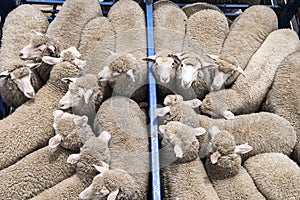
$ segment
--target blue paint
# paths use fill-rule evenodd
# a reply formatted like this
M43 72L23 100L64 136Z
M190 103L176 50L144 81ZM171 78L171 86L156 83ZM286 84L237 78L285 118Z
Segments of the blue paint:
M5 113L4 112L4 106L1 95L0 96L0 119L4 118Z
M158 132L157 127L158 129L157 118L155 112L157 107L156 90L156 81L153 73L152 72L152 63L148 62L148 84L149 100L150 110L149 108L150 121L151 155L151 166L152 174L151 172L152 180L152 200L160 200L161 198L160 170L159 153L159 149ZM153 11L153 1L151 0L146 2L146 8L147 42L147 51L148 49L147 56L155 55L154 42L154 34Z

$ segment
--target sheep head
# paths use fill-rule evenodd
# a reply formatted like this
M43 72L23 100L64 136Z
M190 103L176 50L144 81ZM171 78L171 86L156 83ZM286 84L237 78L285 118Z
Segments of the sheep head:
M26 97L29 98L34 98L35 96L35 91L32 85L31 81L32 73L34 73L30 70L40 64L38 63L34 63L36 64L17 65L14 65L12 69L7 70L0 73L0 78L3 77L4 77L10 80L14 83L15 83L19 90L21 90Z
M50 41L53 40L48 36L44 34L34 31L33 32L34 34L31 39L29 44L27 45L21 50L19 55L21 59L26 60L34 60L39 57L46 54L47 55L51 55L58 56L58 47L50 43L54 43Z
M218 67L212 84L210 89L213 91L214 90L219 90L224 84L226 80L230 78L233 74L237 72L240 73L245 76L245 74L243 70L238 64L237 60L232 56L218 56L212 55L206 54L215 61L215 63Z
M142 59L149 62L153 62L152 69L154 73L160 81L161 82L165 84L170 82L171 78L174 77L178 66L179 66L180 62L178 55L174 54L169 54L167 55L155 55L144 58Z
M206 131L205 129L201 127L197 128L193 128L182 123L177 121L171 121L164 125L160 125L159 128L160 133L163 135L163 139L162 143L164 146L169 143L173 145L175 147L173 148L177 159L181 162L187 162L196 159L198 156L199 147L199 143L196 137L197 136L203 135Z
M54 120L53 126L56 135L49 140L49 146L53 148L57 147L59 145L63 147L64 148L72 150L78 150L89 137L94 136L93 132L91 131L86 131L86 128L82 128L90 125L87 125L88 119L88 117L84 116L79 116L64 112L60 110L57 110L53 112Z

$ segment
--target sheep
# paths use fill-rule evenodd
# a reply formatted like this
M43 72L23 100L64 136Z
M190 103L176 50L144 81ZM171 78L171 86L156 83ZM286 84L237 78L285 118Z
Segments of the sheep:
M13 64L11 63L9 67L6 68L6 70L0 73L0 93L3 99L7 106L11 106L15 108L19 107L21 105L29 99L34 98L37 90L42 87L42 83L35 71L32 70L32 68L39 64L28 64L22 63L24 64L17 63Z
M98 0L90 0L87 4L87 0L66 0L63 5L59 12L49 26L46 33L49 36L57 39L62 46L63 49L68 48L71 46L79 47L81 34L86 24L91 20L96 17L102 16L102 12Z
M0 72L5 71L5 66L9 66L11 62L12 63L22 63L19 57L19 52L23 46L27 45L26 44L33 35L32 30L34 30L45 33L49 24L47 20L44 16L42 12L30 5L21 5L16 8L10 12L6 19L5 23L3 27L3 34L1 47L0 52Z
M197 12L201 10L208 9L216 10L217 11L221 13L223 13L218 7L212 4L207 3L203 2L198 2L200 3L192 3L194 4L184 6L182 9L186 15L187 17L188 18Z
M183 124L180 122L172 121L164 125L160 125L159 128L160 132L164 135L164 140L168 140L168 142L164 142L161 150L160 151L161 158L163 195L164 199L219 199L217 194L209 180L203 164L200 160L198 155L199 147L199 142L195 137L202 134L206 131L201 128L193 128Z
M19 55L22 60L31 60L35 62L36 63L40 63L39 68L38 66L35 70L38 74L43 84L45 84L49 78L50 72L52 68L52 65L47 64L42 61L42 57L45 56L60 57L60 53L62 49L60 43L54 38L48 36L48 35L36 31L32 31L35 33L30 39L29 43L20 50Z
M84 59L88 59L86 60L88 61L93 58L89 56L93 51L95 48L99 48L99 46L103 46L103 51L106 49L113 51L115 50L115 33L111 23L108 19L109 18L105 17L101 16L102 17L97 17L89 21L85 26L82 32L80 42L79 48L78 48L82 55L83 60ZM91 73L88 68L89 64L88 62L86 68L87 73Z
M86 132L92 133L87 139L84 144L80 149L80 154L72 154L68 157L67 162L72 164L76 164L76 173L70 177L66 179L54 186L42 192L33 198L31 199L34 200L49 199L50 196L53 199L73 199L78 198L81 191L82 191L92 183L93 177L97 175L97 171L92 167L95 165L101 165L102 161L109 162L109 154L108 145L110 138L110 134L107 132L102 132L97 138L91 130L90 126L86 126L90 129ZM73 130L70 126L63 130L66 131L71 128L75 135L85 135L86 127L81 125L77 126L73 126ZM73 137L73 142L77 141L78 142L82 140L75 137ZM63 123L64 120L59 122ZM63 143L67 142L66 139ZM86 120L84 123L86 124Z
M244 115L240 115L231 120L219 119L212 119L204 115L197 115L192 106L196 107L200 102L197 100L191 100L184 103L181 100L174 103L174 95L166 96L165 103L166 107L157 109L156 112L158 116L163 116L167 114L166 121L172 120L175 121L179 121L193 127L203 127L207 130L213 125L230 132L235 138L237 144L249 143L254 148L251 152L242 155L242 161L254 155L267 152L279 152L287 155L291 154L296 144L296 139L297 141L295 130L287 120L275 114L265 112L255 113ZM198 138L201 145L207 138ZM202 158L203 153L202 149L200 152Z
M90 126L93 125L93 122L96 112L104 98L107 98L108 94L105 88L99 85L98 80L96 76L92 74L83 74L82 76L74 78L63 78L63 81L65 81L69 84L67 93L59 100L60 109L65 110L72 109L72 112L77 115L84 115L88 116Z
M228 35L224 42L224 44L220 54L220 58L233 57L231 60L235 59L235 67L230 70L223 70L220 67L217 73L213 82L213 87L216 89L220 89L222 85L228 86L232 84L237 78L242 71L246 68L248 62L253 54L257 51L264 41L269 34L273 31L277 30L278 26L277 18L275 12L270 8L266 6L259 5L255 5L250 7L243 12L239 17L235 19L231 27ZM219 60L217 55L215 59Z
M232 134L225 130L221 131L215 126L212 126L209 133L211 140L207 147L210 155L207 160L206 158L205 164L206 170L211 181L220 199L265 199L263 195L259 192L254 183L252 179L245 169L241 165L241 157L237 154L244 154L252 150L251 146L247 144L236 145L235 139Z
M300 109L299 100L300 94L298 88L299 84L299 72L296 70L300 62L299 57L300 53L299 48L297 50L285 58L280 65L277 70L275 76L274 81L270 90L267 95L266 99L263 105L262 109L279 115L287 119L295 129L297 135L298 141L294 150L292 154L292 157L299 165L300 161L300 125L299 121L300 115Z
M44 147L26 156L15 164L8 167L0 171L1 182L0 191L1 198L6 199L26 199L30 198L46 189L51 187L75 173L75 167L66 162L67 158L72 153L62 148L58 148Z
M53 67L50 77L46 85L41 88L36 94L35 98L28 101L17 109L16 109L14 113L10 115L6 118L0 121L0 139L1 137L0 150L1 154L0 159L0 170L14 163L29 153L30 153L41 147L45 146L50 137L53 135L52 125L53 121L52 112L60 107L58 102L63 96L67 90L67 84L60 80L63 78L68 77L75 77L79 74L80 70L78 67L68 62L61 62Z
M111 134L111 138L109 146L111 161L110 165L112 170L118 169L125 170L136 182L136 183L140 188L140 199L145 199L147 195L149 166L149 152L148 136L146 124L146 117L144 113L134 101L126 97L118 96L113 96L102 103L96 115L94 122L94 132L99 134L100 130L109 132Z
M142 199L147 199L142 192L141 193L142 188L129 173L124 170L120 169L109 169L109 165L105 164L104 167L95 166L95 168L101 173L94 177L92 184L79 194L79 198L83 200L94 199L131 199L135 200Z
M245 161L244 166L252 178L257 187L264 196L268 199L272 200L295 199L299 199L300 191L299 185L300 179L300 170L298 165L287 156L280 153L264 153L255 156Z
M230 89L221 90L207 94L202 102L201 108L201 112L208 115L216 116L220 116L229 111L235 114L246 114L256 112L259 108L271 85L275 75L278 66L283 59L289 54L296 50L296 49L299 44L299 40L296 33L289 29L282 29L271 32L261 46L250 59L245 71L245 77L239 77ZM279 42L274 43L275 40Z
M147 92L147 67L142 58L146 57L147 43L146 41L145 16L144 12L140 6L135 2L131 0L121 0L114 4L111 8L108 14L108 18L111 22L116 34L116 46L115 53L120 54L130 53L135 56L139 63L139 70L135 74L136 77L135 82L128 81L127 77L122 78L118 80L114 87L113 94L118 95L131 97L137 101L145 101L146 96ZM126 85L126 88L123 87Z

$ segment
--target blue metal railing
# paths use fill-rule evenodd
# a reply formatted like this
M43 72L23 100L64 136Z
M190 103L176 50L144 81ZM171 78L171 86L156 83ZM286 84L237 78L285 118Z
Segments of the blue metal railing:
M152 200L160 200L161 198L160 170L159 149L158 132L157 128L158 124L156 115L155 111L157 107L156 88L156 81L153 73L152 72L152 63L148 61L148 85L149 101L150 109L149 107L150 123L150 131L151 153L151 168L152 174L151 172L152 188ZM149 0L145 1L146 5L146 15L147 47L147 55L150 56L155 55L154 40L154 33L153 10L153 0Z
M0 119L4 118L5 116L5 110L1 95L0 96Z

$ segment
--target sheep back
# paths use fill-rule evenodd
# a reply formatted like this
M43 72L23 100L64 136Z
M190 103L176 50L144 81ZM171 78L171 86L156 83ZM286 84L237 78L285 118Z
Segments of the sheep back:
M210 9L218 11L221 13L223 13L218 7L212 4L207 3L203 2L199 2L201 3L192 3L194 4L184 6L182 9L186 15L187 17L188 18L197 12L201 10L208 9Z
M52 37L57 39L62 45L63 49L68 48L72 46L79 47L80 37L85 26L90 20L94 18L103 15L98 0L68 0L64 2L64 3L60 11L55 18L50 24L47 30L46 34Z
M299 73L300 57L300 53L299 48L298 50L286 57L277 69L272 87L267 96L262 109L279 115L283 117L288 120L295 129L297 135L298 141L292 155L296 162L300 163L300 121L299 123L300 115L300 106L299 102L300 94L299 86L300 84Z
M0 171L0 175L2 182L0 188L0 192L1 198L6 199L26 199L30 198L39 193L55 185L66 178L71 176L75 172L75 168L66 162L66 158L67 159L71 152L67 151L62 148L53 149L49 147L45 147L28 155L21 160L15 164L7 168Z
M263 153L250 158L246 162L245 160L244 166L252 178L257 187L260 191L266 198L271 200L288 199L298 199L300 194L300 189L299 185L300 181L300 169L298 165L287 156L279 153Z

